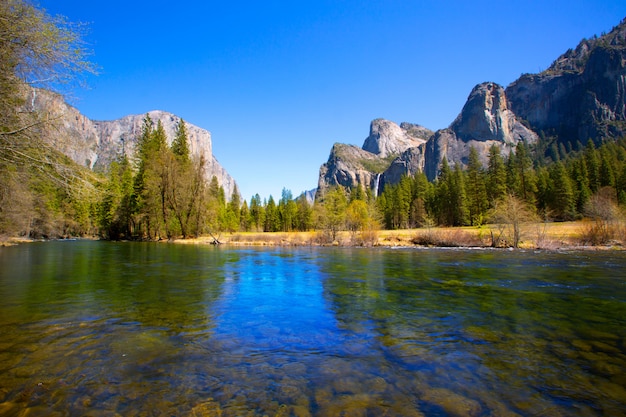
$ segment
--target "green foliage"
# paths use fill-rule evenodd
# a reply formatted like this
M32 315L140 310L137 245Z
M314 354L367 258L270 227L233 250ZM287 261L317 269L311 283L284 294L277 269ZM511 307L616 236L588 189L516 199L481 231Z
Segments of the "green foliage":
M564 158L559 150L559 160L534 167L532 153L528 147L520 144L510 154L506 160L501 156L499 147L491 146L486 169L481 166L476 152L471 149L467 168L463 173L458 166L451 170L446 159L442 161L440 176L431 185L419 174L413 178L405 177L399 183L387 186L377 200L377 206L382 216L384 226L389 229L420 227L436 224L445 226L478 225L494 219L493 212L496 207L503 212L504 200L517 207L522 205L530 214L540 213L543 219L560 221L577 219L586 215L585 208L595 191L607 188L612 189L619 204L626 204L626 139L603 144L598 150L591 141L578 153L568 153Z
M485 214L488 209L487 191L486 186L485 173L479 159L478 153L475 148L471 147L469 157L466 182L467 198L467 203L470 225L479 225L483 223Z
M191 159L187 152L188 148L184 122L180 121L172 148L167 146L167 138L161 122L157 122L156 129L150 117L146 114L138 142L135 170L125 157L121 161L112 163L109 172L109 177L104 188L98 211L99 215L100 233L103 237L111 239L171 239L181 236L185 238L199 235L200 233L239 228L237 207L236 223L233 228L232 221L225 222L225 203L223 195L216 178L207 186L204 176L205 161L202 157Z
M275 232L281 230L280 224L280 220L277 206L274 199L271 194L265 207L265 216L264 231L269 232Z
M336 241L337 233L345 228L347 202L347 198L344 189L338 185L330 189L323 197L320 207L322 216L321 220L321 224L324 230L329 231L332 241Z
M52 17L28 1L18 0L5 0L0 3L0 234L55 237L93 232L89 214L94 185L100 180L75 164L52 147L45 141L52 126L48 115L26 110L21 106L32 87L43 87L59 89L63 84L78 79L82 74L95 72L94 66L85 58L88 54L81 39L82 34L79 27L68 22L61 16Z
M177 122L175 137L172 143L171 147L174 154L182 163L186 163L190 162L190 152L187 131L186 125L183 119L180 119L178 123Z

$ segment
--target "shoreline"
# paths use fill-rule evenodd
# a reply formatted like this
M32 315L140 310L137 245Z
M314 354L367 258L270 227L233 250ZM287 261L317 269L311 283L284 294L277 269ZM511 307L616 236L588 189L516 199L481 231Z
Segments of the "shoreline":
M438 248L487 249L515 249L504 240L497 246L491 245L494 234L503 232L495 225L481 225L483 226L442 227L355 232L343 231L337 232L335 240L331 239L325 231L294 232L242 232L224 233L218 236L219 245L241 247L368 247L395 248L418 248L423 249ZM575 221L571 222L527 224L523 226L521 239L517 250L584 250L588 251L601 250L626 250L626 233L617 233L625 235L620 239L614 239L602 244L584 244L583 235L593 223L586 221ZM53 241L90 240L99 240L93 237L83 237L56 239L35 239L20 237L0 237L0 247L7 247L27 243ZM185 239L160 240L155 242L162 243L201 245L215 245L215 237L208 235Z
M374 247L439 248L514 249L509 245L504 244L495 247L491 245L492 233L496 234L497 228L494 224L475 227L442 227L374 231L368 232L352 232L344 231L338 232L335 241L328 240L323 231L299 232L244 232L224 233L218 237L219 245L232 246L296 247L308 246L315 247ZM539 223L525 225L518 249L527 250L626 250L623 240L614 239L605 244L591 245L582 243L585 228L589 226L589 222L578 221L558 223ZM216 244L212 236L202 236L197 238L187 239L175 239L167 242L178 244Z

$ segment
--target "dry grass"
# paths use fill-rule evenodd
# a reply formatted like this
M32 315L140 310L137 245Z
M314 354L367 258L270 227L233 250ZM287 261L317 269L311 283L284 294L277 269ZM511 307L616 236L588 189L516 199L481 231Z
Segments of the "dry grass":
M427 229L416 231L411 242L417 245L423 246L446 247L481 247L486 245L481 233L476 233L476 230L468 230L460 228L437 228L433 229Z
M295 232L243 232L220 235L220 243L237 246L382 246L388 247L405 246L450 247L490 247L493 237L500 232L495 224L477 227L433 228L398 230L383 230L352 233L347 231L338 233L334 242L329 234L323 231ZM594 244L589 238L590 222L580 221L576 222L524 224L520 247L528 249L542 249L553 250L565 248L583 248ZM626 239L626 227L620 223L619 227L615 226L609 241L596 241L595 244L607 247L619 248ZM175 242L184 243L208 244L213 242L212 237L201 237L196 239L179 240ZM507 246L505 237L501 246Z

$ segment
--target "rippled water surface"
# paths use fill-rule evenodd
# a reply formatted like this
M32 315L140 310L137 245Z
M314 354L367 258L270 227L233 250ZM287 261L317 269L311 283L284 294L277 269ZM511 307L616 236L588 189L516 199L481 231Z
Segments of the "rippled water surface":
M578 252L560 253L477 250L407 250L344 248L236 249L166 244L91 242L74 241L29 244L0 249L0 415L13 416L410 416L625 416L626 404L626 254L611 252Z

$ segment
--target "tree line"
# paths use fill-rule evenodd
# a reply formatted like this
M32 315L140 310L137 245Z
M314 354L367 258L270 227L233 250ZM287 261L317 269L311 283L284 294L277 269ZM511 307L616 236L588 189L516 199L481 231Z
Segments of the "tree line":
M186 124L181 118L174 135L169 142L161 122L154 123L146 114L133 159L124 154L111 164L107 175L96 184L95 198L80 200L73 195L40 183L44 195L49 195L48 210L62 220L67 233L96 233L107 239L171 239L211 235L217 242L221 233L250 232L322 231L329 242L335 241L338 231L349 231L355 235L364 236L380 228L397 229L439 226L479 226L486 223L509 222L507 216L522 216L527 220L566 221L595 215L592 203L616 206L626 204L626 139L605 143L597 148L592 141L568 153L542 156L526 144L520 143L507 155L503 155L499 146L490 147L486 165L481 164L479 153L471 147L465 166L458 164L451 166L444 158L437 179L431 182L423 172L403 177L397 184L387 185L378 198L360 185L349 190L338 185L327 190L312 204L303 195L294 198L290 190L284 189L278 200L271 195L266 200L255 194L249 201L243 200L236 187L231 196L226 196L216 177L206 180L204 158L190 155ZM602 195L601 203L597 203L597 195Z
M131 161L127 155L123 155L111 164L106 180L100 186L99 199L93 203L100 235L108 239L165 239L194 237L204 234L211 234L217 242L220 233L241 231L274 232L307 231L315 229L327 230L333 239L338 231L348 229L355 231L378 227L376 208L371 195L358 188L349 193L337 186L327 193L315 204L310 204L304 195L294 198L290 190L283 189L281 197L278 201L272 195L262 201L258 193L248 201L242 199L236 186L231 196L226 196L223 188L214 175L208 183L203 175L206 162L202 157L192 157L190 153L186 125L182 119L178 122L175 135L170 144L160 120L155 124L147 114L144 119L135 156Z
M617 206L626 204L626 139L603 143L598 148L591 140L585 145L577 143L575 151L568 141L558 144L545 138L532 147L521 143L505 156L497 146L492 146L484 167L476 150L472 148L465 164L450 166L444 158L437 179L431 183L422 172L402 178L399 183L387 186L376 199L369 189L333 187L326 191L311 205L304 196L293 198L291 191L284 189L279 199L263 199L257 194L248 201L242 199L237 189L228 197L215 177L205 181L206 160L190 155L185 123L181 120L170 143L161 124L145 117L134 158L123 155L111 165L107 173L97 174L77 165L54 149L45 138L55 121L26 107L26 93L33 87L57 87L86 73L95 73L95 67L85 58L90 54L81 39L80 27L67 22L61 17L52 17L23 0L7 0L0 3L0 235L43 237L98 235L108 239L167 239L212 234L217 240L220 232L253 231L277 232L321 230L333 241L340 229L363 235L379 228L396 229L439 225L444 226L480 225L489 222L498 222L514 213L530 218L560 221L609 215Z
M23 235L37 237L49 237L95 233L91 210L94 185L100 180L94 174L73 164L67 157L59 153L45 138L55 121L46 114L39 114L27 106L26 96L34 88L50 88L59 90L79 80L81 75L95 73L97 68L86 58L91 54L82 40L81 26L70 23L61 16L53 16L23 0L2 0L0 4L0 236Z
M439 177L433 182L429 182L423 173L405 177L397 184L386 187L377 202L385 227L389 229L421 227L428 225L455 226L474 226L493 221L498 214L496 209L506 210L501 204L509 197L514 197L539 219L554 221L577 220L589 215L591 196L601 193L610 204L626 204L626 138L612 142L605 142L598 149L590 139L585 146L579 144L578 150L567 153L549 153L549 156L539 155L525 143L520 142L508 156L502 156L499 146L490 147L487 166L483 166L475 149L471 148L465 169L458 164L451 168L446 159L442 160Z

